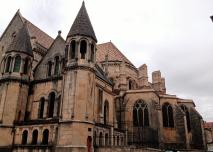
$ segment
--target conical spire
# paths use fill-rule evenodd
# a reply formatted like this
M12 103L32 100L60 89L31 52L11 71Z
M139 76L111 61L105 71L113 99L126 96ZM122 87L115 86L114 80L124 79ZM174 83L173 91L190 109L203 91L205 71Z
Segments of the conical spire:
M79 35L91 37L92 38L97 42L97 39L91 23L85 6L84 1L83 1L82 5L79 11L71 28L69 32L67 37Z
M16 36L14 38L12 42L8 48L7 52L13 51L17 51L27 53L29 55L33 56L32 48L29 34L27 27L26 23L27 25L26 21L23 26L18 32Z

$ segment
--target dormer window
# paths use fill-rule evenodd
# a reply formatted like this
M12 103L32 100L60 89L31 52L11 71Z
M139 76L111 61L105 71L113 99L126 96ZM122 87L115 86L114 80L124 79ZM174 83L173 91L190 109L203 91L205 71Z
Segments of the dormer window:
M82 40L80 44L80 47L81 59L85 59L85 57L87 49L87 42L84 40Z
M16 56L15 58L14 69L13 67L13 72L19 72L20 71L21 61L21 57L20 56Z
M74 59L76 55L75 51L76 47L76 42L73 40L71 43L70 47L71 59Z
M60 63L59 62L59 57L57 55L55 58L55 65L54 74L57 75L59 74Z
M47 68L48 71L47 76L51 76L52 66L52 62L50 60L48 63L48 70Z
M10 68L12 59L10 55L7 59L6 66L6 68L5 72L10 72Z
M28 74L28 71L29 59L26 59L25 61L23 73L26 74Z

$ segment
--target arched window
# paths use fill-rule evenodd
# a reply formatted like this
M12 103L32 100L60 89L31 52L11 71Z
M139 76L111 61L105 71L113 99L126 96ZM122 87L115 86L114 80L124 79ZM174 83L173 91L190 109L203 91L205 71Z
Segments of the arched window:
M45 99L43 98L40 99L39 112L39 118L43 118L44 110Z
M14 69L13 67L13 72L19 72L20 71L21 61L21 57L20 56L16 56L15 58Z
M51 92L49 96L49 100L48 109L48 117L51 118L53 117L54 113L55 99L55 93L53 92Z
M57 55L55 58L55 65L54 74L57 75L59 74L60 63L59 62L59 57Z
M73 41L71 41L70 50L71 55L71 59L75 59L76 53L75 54L76 47L76 43L73 39Z
M80 47L81 59L85 59L85 57L87 49L87 42L84 40L82 40L80 44Z
M103 136L102 132L100 132L99 139L99 146L103 146Z
M191 130L190 116L188 109L185 105L181 105L181 109L182 109L186 116L187 126L188 132L192 131Z
M29 59L26 59L25 61L23 73L26 74L28 73L28 71Z
M149 126L149 115L148 108L144 101L139 100L139 101L136 102L133 108L133 125L136 127L140 127Z
M12 59L10 55L7 59L6 66L6 71L4 72L10 72L10 67Z
M48 61L48 67L47 71L48 69L48 74L46 75L51 76L52 70L52 62L50 61Z
M38 136L38 130L34 130L32 134L32 144L35 145L37 144Z
M95 53L94 47L94 46L95 45L91 44L91 57L90 58L91 62L94 62L94 53L95 55L94 51Z
M22 145L27 144L28 132L27 130L24 130L22 134L22 140L21 144L24 144Z
M105 101L104 106L104 124L107 124L109 121L109 105L108 101Z
M43 132L42 144L47 145L48 145L49 135L49 130L47 129L46 128Z
M108 146L109 144L109 137L107 133L105 135L105 145Z
M174 126L173 111L173 109L171 105L167 103L165 103L162 108L163 120L163 126L165 127L169 127L173 128Z

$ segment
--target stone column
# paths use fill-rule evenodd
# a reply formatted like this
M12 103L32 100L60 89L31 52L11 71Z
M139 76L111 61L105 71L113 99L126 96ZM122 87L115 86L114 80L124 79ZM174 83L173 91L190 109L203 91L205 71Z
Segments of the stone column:
M190 149L189 137L188 133L187 122L186 115L184 115L184 125L185 129L186 143L186 148L189 149Z
M88 62L92 60L90 59L91 51L91 45L88 41L87 46L87 50L86 54L87 52L86 59Z
M163 132L163 122L162 124L163 120L162 116L162 112L161 108L162 110L160 103L159 106L158 104L156 108L158 115L158 125L159 123L158 128L159 126L158 131L158 136L159 144L159 148L163 148L164 146L163 142L164 144Z
M114 137L113 139L114 135L114 129L115 128L111 127L111 134L110 132L111 136L111 146L113 146L114 142Z
M54 108L53 117L57 117L57 112L58 114L57 110L58 112L58 96L54 102Z
M76 54L75 55L77 60L81 58L80 49L80 42L78 41L76 41L76 45L75 49L76 53L75 51Z
M24 65L24 59L22 57L21 60L20 71L21 75L23 73Z
M43 118L47 118L48 116L48 100L45 99L44 108Z

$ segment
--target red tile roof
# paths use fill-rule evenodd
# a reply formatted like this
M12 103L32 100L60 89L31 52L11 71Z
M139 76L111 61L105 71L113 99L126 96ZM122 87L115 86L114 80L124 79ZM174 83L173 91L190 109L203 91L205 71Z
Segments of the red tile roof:
M130 64L134 66L121 52L112 42L108 42L106 43L105 43L97 45L96 61L99 62L105 61L105 57L108 53L108 61L125 61L125 62Z
M24 21L27 21L28 28L31 35L32 36L30 37L35 36L37 43L38 43L47 49L49 48L54 40L54 39L47 34L32 23L28 20L26 18L22 17Z
M204 124L204 128L212 128L213 126L213 122L205 122Z

